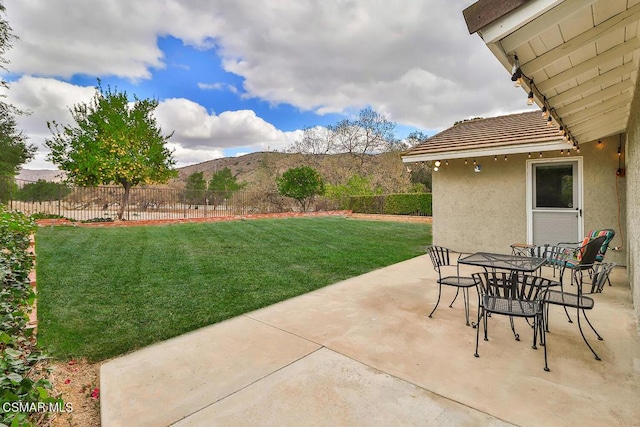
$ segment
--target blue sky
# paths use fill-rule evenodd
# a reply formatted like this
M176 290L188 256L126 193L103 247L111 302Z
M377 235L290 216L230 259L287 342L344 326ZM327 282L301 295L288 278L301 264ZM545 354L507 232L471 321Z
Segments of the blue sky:
M24 0L6 3L6 17L19 39L7 55L10 73L4 76L12 82L7 100L32 113L18 122L38 150L36 158L24 167L31 169L54 168L46 159L47 121L71 122L68 107L91 99L98 77L103 83L143 98L156 98L161 102L155 114L165 133L175 132L170 143L179 166L256 151L283 150L302 137L303 128L334 124L368 106L396 123L396 137L402 138L415 129L431 135L452 125L457 120L480 116L485 117L526 110L525 95L511 86L508 73L498 64L477 35L468 35L461 11L473 1L411 0L268 0L257 2L250 0L150 0L143 2L116 0L100 3L77 0Z

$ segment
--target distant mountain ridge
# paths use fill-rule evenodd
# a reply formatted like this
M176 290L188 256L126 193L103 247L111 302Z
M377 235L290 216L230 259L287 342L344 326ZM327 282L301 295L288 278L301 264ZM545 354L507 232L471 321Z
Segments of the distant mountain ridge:
M255 152L241 156L220 158L178 168L178 177L163 185L158 185L153 187L183 189L190 174L202 172L205 180L211 179L212 175L221 170L228 168L239 183L247 183L246 190L266 192L277 191L276 178L288 169L305 165L309 165L320 171L327 182L340 182L357 172L349 167L352 158L348 154L314 155L305 155L297 153L267 152ZM360 174L370 178L374 184L386 192L400 192L405 191L409 184L409 179L402 162L399 153L386 153L378 155L372 155ZM58 182L64 180L64 172L57 170L37 170L23 169L16 179L31 181L43 180Z

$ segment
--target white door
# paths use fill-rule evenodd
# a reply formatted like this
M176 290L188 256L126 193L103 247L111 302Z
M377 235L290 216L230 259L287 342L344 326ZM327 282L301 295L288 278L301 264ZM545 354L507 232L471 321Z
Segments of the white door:
M534 160L527 161L527 242L535 245L548 244L556 244L560 242L577 242L582 240L583 234L582 187L582 157L570 159Z

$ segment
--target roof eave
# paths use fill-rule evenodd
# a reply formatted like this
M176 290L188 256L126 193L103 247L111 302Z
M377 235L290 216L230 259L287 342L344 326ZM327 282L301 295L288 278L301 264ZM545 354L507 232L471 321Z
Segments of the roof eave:
M480 148L463 150L454 150L402 156L402 162L407 163L451 159L472 158L489 156L543 152L569 149L573 148L565 141L561 139L553 141L541 142L508 146Z

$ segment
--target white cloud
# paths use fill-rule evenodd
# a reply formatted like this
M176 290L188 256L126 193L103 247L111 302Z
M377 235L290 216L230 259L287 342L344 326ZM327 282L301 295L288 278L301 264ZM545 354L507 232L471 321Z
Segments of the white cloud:
M234 147L250 147L257 150L276 149L282 149L301 137L303 131L284 132L277 129L271 124L256 116L252 110L226 111L218 115L208 113L204 107L190 100L181 98L162 101L157 108L155 115L165 132L175 131L171 140L182 147L201 150L208 148L218 150Z
M233 85L225 83L205 83L199 82L197 85L200 89L205 90L226 90L233 93L238 93L238 89Z
M165 67L161 51L157 48L157 36L172 35L202 49L216 47L226 69L244 78L243 94L273 103L287 103L302 109L321 113L340 112L369 105L398 123L426 128L443 128L462 118L520 109L522 97L514 94L506 73L476 35L469 35L461 12L471 0L444 1L440 0L335 1L167 0L89 2L82 0L21 0L7 5L7 18L21 40L8 55L13 72L39 75L68 77L78 73L93 75L117 75L135 80L149 78L151 69Z

